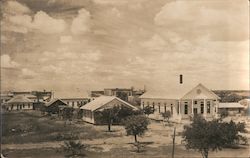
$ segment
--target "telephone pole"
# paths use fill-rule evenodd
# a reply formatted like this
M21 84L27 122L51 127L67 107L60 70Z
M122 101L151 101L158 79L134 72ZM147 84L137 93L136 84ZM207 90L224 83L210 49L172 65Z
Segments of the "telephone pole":
M174 158L175 146L175 137L176 127L174 127L174 130L173 141L172 154L172 158Z

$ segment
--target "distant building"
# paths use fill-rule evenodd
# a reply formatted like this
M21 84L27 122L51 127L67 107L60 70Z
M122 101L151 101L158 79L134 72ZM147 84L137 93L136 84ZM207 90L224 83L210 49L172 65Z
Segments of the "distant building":
M75 108L79 108L88 103L89 101L89 99L87 98L61 98L62 101L66 103L69 107Z
M170 111L172 115L172 118L180 120L191 117L197 114L201 114L208 118L216 117L218 110L218 101L219 97L214 93L203 85L199 84L192 89L190 87L183 84L179 84L172 88L168 88L164 91L149 91L145 93L141 97L141 107L142 109L148 106L153 107L155 110L153 117L157 119L162 119L161 113L168 111Z
M95 113L98 111L102 111L102 110L107 108L111 108L115 106L124 106L132 109L137 110L137 108L130 104L124 101L117 97L113 96L101 96L83 106L79 109L82 109L83 111L83 120L90 123L95 124L98 122L97 118L95 117Z
M235 102L230 102L228 103L219 103L218 112L219 113L223 110L229 111L228 112L228 114L232 116L240 114L240 115L243 114L244 114L244 109L246 109L245 106L240 104L241 103Z
M14 93L8 92L2 92L0 95L0 102L1 104L5 103L11 99L11 97L12 99L14 95L12 94Z
M90 95L91 99L92 100L93 100L97 97L102 96L115 96L123 100L134 104L139 104L137 103L141 101L140 100L139 96L143 94L146 91L144 90L134 90L134 88L132 87L130 88L106 88L102 91L91 91Z
M91 91L90 93L90 97L93 98L98 97L104 95L104 91Z
M32 110L33 108L33 104L34 102L26 97L25 95L17 95L15 96L3 104L3 108L8 111L21 110Z
M48 102L45 104L45 111L52 114L56 114L60 115L60 113L61 113L63 109L68 107L67 103L66 103L63 101L59 99L55 98L53 99L52 99Z

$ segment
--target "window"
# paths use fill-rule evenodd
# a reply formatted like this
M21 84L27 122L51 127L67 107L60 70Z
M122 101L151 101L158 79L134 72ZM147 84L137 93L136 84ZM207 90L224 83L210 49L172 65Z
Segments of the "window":
M173 106L171 106L171 115L173 115Z
M197 101L194 101L194 104L197 104Z
M30 104L28 104L28 108L30 108Z
M188 104L189 103L185 102L184 109L184 114L188 114Z
M153 101L152 106L153 104L153 109L155 109L155 105Z
M207 113L210 114L210 101L207 101Z
M158 105L158 108L160 114L160 105Z
M204 112L204 102L202 101L200 106L201 108L201 114L205 113Z
M164 107L164 111L166 114L166 104Z
M74 100L72 103L72 106L74 106Z

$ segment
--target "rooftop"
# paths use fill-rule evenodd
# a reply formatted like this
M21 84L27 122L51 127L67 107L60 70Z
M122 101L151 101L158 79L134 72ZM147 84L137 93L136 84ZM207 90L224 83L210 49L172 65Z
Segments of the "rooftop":
M229 102L227 103L219 103L218 109L219 108L245 108L245 106L240 104L241 103L235 102Z
M134 109L135 109L137 108L128 103L122 100L117 97L113 96L101 96L99 97L98 97L94 100L81 107L81 109L90 110L90 111L94 111L100 108L106 104L114 100L115 99Z

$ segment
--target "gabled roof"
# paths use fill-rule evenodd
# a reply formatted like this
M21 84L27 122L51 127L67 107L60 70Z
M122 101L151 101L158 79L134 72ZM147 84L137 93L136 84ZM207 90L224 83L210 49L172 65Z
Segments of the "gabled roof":
M44 105L48 107L49 106L50 106L57 101L59 101L63 104L61 105L67 105L65 102L60 99L56 98L52 99Z
M23 95L17 95L15 96L8 101L7 103L31 103L34 101L32 101L25 96Z
M221 98L217 96L214 92L210 90L200 83L201 84L199 84L183 96L181 99L219 99Z
M192 88L192 86L184 84L176 84L176 85L164 88L165 89L160 89L150 90L146 92L138 98L151 99L179 99L185 94Z
M241 103L235 102L230 102L228 103L219 103L218 109L219 108L245 108L245 106L240 104Z
M165 88L165 90L159 90L149 91L145 93L141 96L138 98L151 99L190 99L219 99L219 97L213 92L200 83L195 87L192 90L190 85L180 84L176 85L175 88L170 88L174 86ZM198 94L196 91L198 89L202 90L200 91L202 92Z
M124 101L117 97L113 96L101 96L99 97L98 97L94 100L88 103L80 108L81 109L87 110L94 111L102 107L108 103L114 100L118 100L120 102L124 104L122 105L128 105L126 106L130 107L134 109L138 109L137 108L130 104Z

